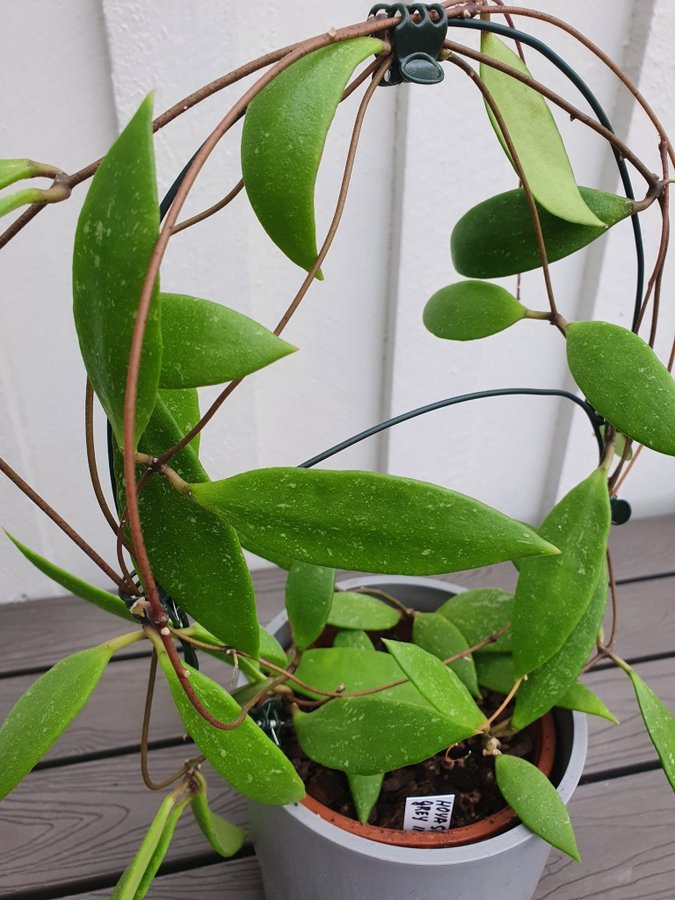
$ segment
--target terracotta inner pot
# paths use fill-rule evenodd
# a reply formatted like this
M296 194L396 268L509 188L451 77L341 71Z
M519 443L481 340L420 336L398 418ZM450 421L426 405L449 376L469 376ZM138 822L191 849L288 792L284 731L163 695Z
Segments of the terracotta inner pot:
M328 822L355 835L378 842L413 848L442 847L458 846L483 840L494 836L517 822L517 817L511 808L507 806L491 816L470 825L452 829L447 832L417 832L379 827L361 823L332 810L309 795L301 801L304 806ZM535 764L548 778L551 774L554 762L556 745L556 734L553 716L550 712L529 727L534 736L535 754Z

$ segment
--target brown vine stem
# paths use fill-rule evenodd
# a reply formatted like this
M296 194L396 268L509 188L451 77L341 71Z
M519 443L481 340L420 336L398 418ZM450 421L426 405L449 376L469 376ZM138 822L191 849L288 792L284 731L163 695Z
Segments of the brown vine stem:
M179 770L158 783L154 782L149 774L148 755L148 744L152 705L156 680L157 664L157 653L153 650L151 658L145 702L142 727L140 757L141 774L145 785L149 790L158 791L167 787L185 775L187 770L187 764L183 764Z
M327 234L316 260L300 288L274 330L275 335L281 334L300 304L313 282L316 274L327 254L337 231L343 213L357 150L362 126L368 106L376 88L381 81L390 64L390 57L386 57L379 67L362 100L354 123L351 140L336 208ZM192 441L212 419L225 401L245 379L241 378L228 384L192 429L175 445L159 457L159 463L166 463Z
M4 459L0 458L0 471L17 487L74 542L112 581L119 588L123 590L125 586L124 582L120 577L86 541L77 533L73 527L48 504L46 500L31 487Z
M394 596L382 590L364 586L355 588L350 590L356 593L360 593L368 596L372 596L380 598L399 609L405 616L410 617L416 614L416 611L408 607Z
M611 602L611 609L612 619L609 639L606 642L606 649L613 650L614 645L618 629L618 623L619 617L617 597L617 587L612 559L611 553L608 548L606 556L609 581L609 587Z
M177 234L207 219L228 206L244 188L244 183L242 178L237 183L220 201L203 211L191 217L176 225L173 229L173 235Z
M119 526L109 507L103 491L98 471L95 448L93 421L94 392L89 380L87 379L85 395L85 433L87 460L91 483L101 512L113 531L117 535Z
M523 681L523 678L519 678L515 683L510 691L498 708L485 722L477 731L484 731L489 728L492 724L506 708L515 695Z

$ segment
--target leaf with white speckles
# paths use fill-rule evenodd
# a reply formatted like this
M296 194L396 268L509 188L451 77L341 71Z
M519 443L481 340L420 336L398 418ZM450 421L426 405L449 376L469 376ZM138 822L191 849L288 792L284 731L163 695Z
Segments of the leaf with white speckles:
M513 613L513 595L502 590L486 588L465 591L449 598L436 612L445 617L461 631L470 646L476 644L499 631L511 621ZM482 648L482 653L503 653L511 650L512 637L510 628L497 641Z
M196 388L176 389L159 389L159 397L163 402L176 424L181 434L187 434L196 425L200 418L199 394ZM198 456L199 454L201 432L193 438L189 445Z
M202 774L197 772L199 789L193 794L191 804L195 818L201 830L213 849L221 856L227 858L235 854L243 844L246 834L242 829L234 825L212 811L208 802L206 782Z
M675 719L665 705L646 683L632 669L629 673L636 695L645 726L652 742L658 754L665 774L675 791Z
M436 613L422 613L415 616L413 623L413 642L420 647L440 660L444 660L466 651L470 646L461 631L445 617ZM473 656L469 654L462 657L449 664L448 668L456 674L475 698L480 698Z
M384 778L384 772L373 775L359 775L347 773L347 778L358 819L362 824L366 823L378 799Z
M363 593L348 591L337 591L333 597L328 620L328 624L338 628L368 631L382 631L390 629L396 626L400 619L401 614L397 609L377 598Z
M335 569L302 562L293 562L288 575L285 592L285 604L292 630L294 644L302 651L317 639L325 627L331 607L335 581Z

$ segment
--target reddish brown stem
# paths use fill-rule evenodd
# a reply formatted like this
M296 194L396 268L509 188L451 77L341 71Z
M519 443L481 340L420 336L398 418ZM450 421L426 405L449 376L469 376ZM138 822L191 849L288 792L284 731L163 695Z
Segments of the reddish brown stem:
M119 526L109 507L102 488L98 471L95 449L93 418L94 392L91 384L87 379L85 398L85 435L87 459L91 484L97 501L103 515L113 531L117 535Z

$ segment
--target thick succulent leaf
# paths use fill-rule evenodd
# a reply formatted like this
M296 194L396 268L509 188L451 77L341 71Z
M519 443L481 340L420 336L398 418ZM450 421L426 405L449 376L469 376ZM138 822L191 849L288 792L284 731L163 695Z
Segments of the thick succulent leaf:
M446 618L436 613L425 613L417 615L414 619L412 639L414 643L440 660L444 660L460 652L467 650L470 646L461 631ZM480 696L473 657L469 655L455 661L447 666L457 675L474 697Z
M164 860L179 820L189 801L186 797L177 803L171 811L140 883L133 900L141 900L150 889L161 864Z
M578 680L567 691L563 697L559 698L556 704L559 707L566 709L579 711L591 715L604 718L615 724L619 724L619 721L599 697L584 684Z
M347 648L374 651L374 647L371 640L365 631L347 629L345 630L339 630L334 639L333 643L333 647L338 648Z
M281 805L298 801L304 794L304 787L291 763L279 748L274 745L248 715L239 727L228 732L213 726L200 715L186 696L166 652L160 646L157 655L167 678L173 698L186 729L202 753L223 778L246 797L261 803ZM233 722L241 712L240 706L220 685L197 670L186 666L190 674L190 681L199 699L215 718L224 722Z
M396 626L400 619L400 614L398 610L377 598L363 593L348 591L339 591L334 593L327 623L337 628L370 631L382 631L390 629Z
M41 202L44 196L43 191L39 188L26 188L10 194L0 197L0 219L23 206Z
M437 291L424 306L423 321L426 328L437 337L450 340L463 341L479 339L499 332L518 322L526 315L527 311L510 292L497 285L481 281L471 280L453 284Z
M312 759L327 767L340 769L351 774L374 775L422 761L472 733L472 729L467 729L429 707L376 694L362 697L332 700L310 714L295 710L294 723L299 741L305 753Z
M513 595L500 589L472 589L450 598L436 611L457 627L464 636L470 647L496 633L512 620L513 612ZM510 628L495 642L484 647L481 652L506 652L511 650L512 638Z
M534 89L489 65L481 63L480 74L499 110L521 165L525 177L536 200L553 215L576 224L599 227L603 225L585 203L579 192L567 153L557 126L545 99ZM525 74L530 75L526 66L515 53L492 33L481 32L481 49L484 54ZM509 158L510 154L500 127L488 109L491 122Z
M159 389L159 397L163 402L169 413L173 418L181 434L188 434L201 418L198 389ZM189 445L198 456L201 437L201 431L192 440Z
M526 526L473 499L429 483L379 473L275 468L249 471L219 482L190 485L192 499L202 506L220 515L240 532L244 541L250 538L261 547L310 563L372 572L422 575L476 567L516 557L557 553L557 549Z
M300 650L304 650L320 636L326 624L332 603L335 580L335 569L301 562L293 562L286 582L285 603L292 630L294 643Z
M243 377L268 365L297 349L248 317L217 303L180 294L160 294L163 352L160 385L166 388L187 388L218 384Z
M496 757L495 766L497 784L506 801L528 828L552 845L579 862L580 858L570 819L562 799L546 776L534 765L519 757L503 754Z
M216 853L226 858L232 856L242 847L246 834L242 829L228 822L210 809L208 802L206 784L204 777L199 775L200 787L193 795L191 802L193 814L201 830Z
M143 283L159 231L159 216L152 133L152 98L151 94L141 105L138 111L100 164L83 205L77 226L73 262L73 281L74 317L82 355L89 379L113 428L119 445L123 445L123 422L129 352ZM136 422L136 442L142 433L154 409L159 382L162 351L158 290L155 286L146 329L139 377Z
M506 696L512 689L516 681L512 655L508 653L495 653L491 654L476 654L475 661L478 682L481 687Z
M362 824L366 823L378 799L384 778L384 773L372 775L360 775L347 773L348 782L358 819Z
M146 548L156 577L166 592L203 626L222 642L257 656L259 633L252 582L234 529L218 517L192 503L161 477L152 477L139 494L139 506ZM176 443L182 435L162 400L158 398L156 408L140 443L140 450L157 456ZM192 449L188 447L172 459L171 466L187 481L203 480L208 477ZM123 483L118 454L118 484ZM126 503L122 495L121 506Z
M421 694L441 713L464 727L468 736L485 722L485 715L476 705L464 684L454 672L443 664L438 658L414 644L384 639L383 642L398 664Z
M538 268L542 263L529 208L523 188L500 194L481 203L471 209L455 224L451 239L452 259L457 272L468 278L494 278L512 275ZM587 188L581 187L580 192L586 204L607 227L576 225L554 216L539 206L538 210L549 262L555 262L581 249L605 233L607 229L632 214L632 203L625 198Z
M675 383L673 377L644 340L625 328L604 321L571 322L566 329L568 365L574 379L591 404L621 432L642 444L664 454L675 455Z
M602 572L589 604L579 621L558 651L539 668L529 673L527 680L523 682L518 691L513 718L513 726L519 731L554 707L576 681L594 646L606 610L608 594L608 586L606 574Z
M112 644L104 644L78 652L62 660L40 677L17 701L0 728L0 799L4 798L34 767L83 708L103 673L115 649Z
M314 189L325 140L346 83L356 67L369 56L382 51L382 41L373 38L361 37L353 40L334 44L313 52L292 65L273 80L248 106L242 135L241 154L243 178L248 196L256 216L273 241L294 263L309 271L318 256L314 208Z
M103 610L126 620L137 621L127 609L126 605L118 596L89 584L76 576L62 569L31 550L20 542L10 534L6 532L10 539L23 555L29 561L44 574L62 587L68 592L88 601Z
M36 170L36 165L31 159L0 159L0 189L4 188L20 180L27 179L39 174Z
M610 505L604 469L599 468L567 494L551 511L538 531L540 535L560 547L561 555L544 561L526 560L522 562L515 596L512 627L514 662L518 678L537 669L561 648L587 609L603 569L611 518Z
M632 682L646 729L656 750L665 774L674 791L675 789L675 719L663 702L639 676L631 669L629 673Z

